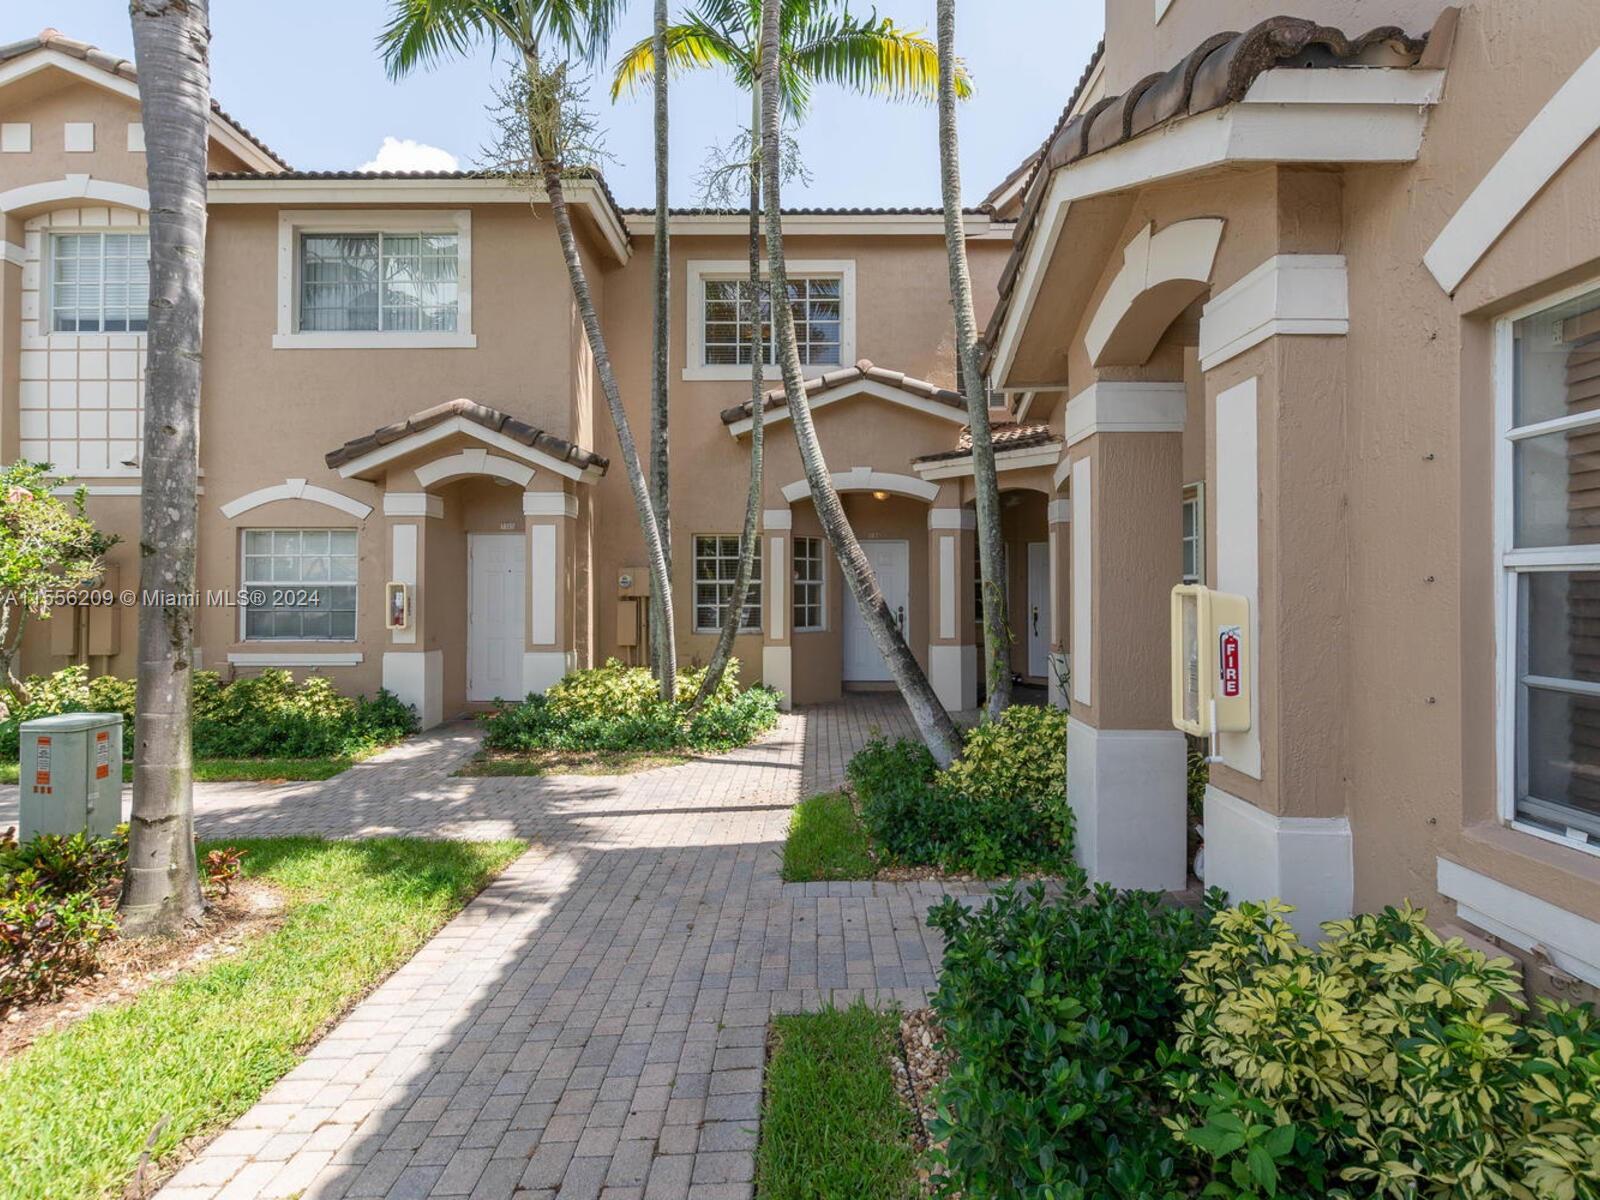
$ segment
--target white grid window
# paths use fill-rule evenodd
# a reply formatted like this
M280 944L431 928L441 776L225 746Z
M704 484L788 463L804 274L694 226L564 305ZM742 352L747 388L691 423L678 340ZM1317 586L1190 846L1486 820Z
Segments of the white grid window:
M357 534L355 530L303 529L261 529L244 531L242 585L244 593L243 631L245 640L355 640L356 628Z
M371 233L305 233L300 240L300 288L299 329L304 332L456 332L458 319L459 237L454 233Z
M842 307L843 283L840 278L806 277L789 279L788 288L801 364L807 366L840 365L842 357ZM703 284L704 366L750 366L751 308L749 279L704 279ZM764 286L758 303L766 365L776 364L776 339L768 290Z
M1497 539L1502 570L1502 785L1506 815L1523 827L1600 852L1600 470L1600 293L1598 289L1500 325L1500 440L1497 464Z
M814 632L823 630L826 624L825 589L825 541L816 537L795 537L793 543L793 625L796 632Z
M96 232L52 235L51 240L50 303L52 331L74 333L117 333L140 332L147 330L149 302L149 238L147 233Z
M712 633L720 631L733 595L740 558L740 540L739 536L697 535L694 540L695 622L697 632ZM750 586L740 628L747 633L761 630L761 539L757 538Z
M1185 488L1182 508L1183 584L1203 584L1205 573L1205 550L1204 543L1205 521L1202 483Z

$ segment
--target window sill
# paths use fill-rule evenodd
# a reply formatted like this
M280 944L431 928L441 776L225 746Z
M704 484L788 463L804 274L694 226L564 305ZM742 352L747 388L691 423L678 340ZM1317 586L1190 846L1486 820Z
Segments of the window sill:
M364 653L357 651L320 653L288 649L276 652L230 652L227 656L228 663L233 666L250 667L350 667L361 665L365 659ZM253 642L244 644L255 646L265 646L273 643L268 642Z
M423 349L477 349L477 337L470 333L407 333L340 332L336 333L312 333L274 334L271 344L274 350Z
M763 636L763 630L759 628L746 628L739 631L735 636L739 638L758 637ZM696 636L719 636L723 630L719 628L697 628L693 631Z
M706 366L686 367L682 373L682 379L687 382L748 382L752 376L748 365L718 366ZM839 363L802 366L802 376L807 379L817 378L830 372L843 369ZM780 381L782 377L781 369L776 366L766 366L763 371L763 378L768 381Z

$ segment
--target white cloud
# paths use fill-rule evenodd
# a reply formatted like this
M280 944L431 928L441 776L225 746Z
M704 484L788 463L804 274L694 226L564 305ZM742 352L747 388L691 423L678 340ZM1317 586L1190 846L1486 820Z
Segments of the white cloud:
M386 135L375 158L363 164L359 169L365 172L422 172L453 171L459 169L458 159L446 150L410 139L400 139Z

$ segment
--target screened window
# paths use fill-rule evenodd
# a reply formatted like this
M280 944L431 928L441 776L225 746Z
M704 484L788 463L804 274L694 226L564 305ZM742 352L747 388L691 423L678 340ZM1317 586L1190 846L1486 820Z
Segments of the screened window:
M704 366L750 365L751 316L759 316L765 364L776 364L776 340L769 289L762 287L756 312L751 311L749 279L707 279L703 281ZM840 365L842 353L842 307L843 281L839 278L791 278L788 285L790 309L793 313L800 359L803 365Z
M1501 560L1506 576L1506 629L1511 647L1506 709L1514 718L1510 744L1502 743L1510 771L1509 801L1512 818L1567 840L1600 849L1600 290L1512 322L1501 352L1510 354L1511 393L1500 458Z
M51 330L58 332L106 333L147 331L149 299L149 238L147 233L101 233L54 234L50 248L51 271L50 278Z
M825 544L823 539L811 537L796 537L793 542L793 624L796 632L813 632L825 629Z
M1205 569L1203 484L1195 484L1185 489L1182 509L1183 579L1184 584L1199 584L1204 582Z
M720 630L733 596L740 556L738 536L697 535L694 540L695 606L697 632L716 632ZM740 628L748 632L760 631L761 625L761 541L757 538L751 582Z
M244 594L244 635L247 640L355 640L356 630L357 535L355 530L264 529L245 531L242 582Z
M458 319L459 236L454 233L373 233L305 233L300 240L300 290L299 329L303 332L389 331L398 332L456 332Z

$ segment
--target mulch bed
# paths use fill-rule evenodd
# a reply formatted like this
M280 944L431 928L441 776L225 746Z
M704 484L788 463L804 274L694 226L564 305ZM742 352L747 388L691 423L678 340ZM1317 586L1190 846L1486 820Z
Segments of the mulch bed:
M279 926L285 910L284 896L274 887L256 880L235 880L228 895L211 898L206 912L175 938L113 940L100 949L98 970L66 988L56 999L12 1008L0 1016L0 1061L21 1052L41 1036L64 1028L102 1008L131 1001L146 989L184 972L237 952L246 939Z

